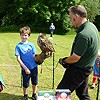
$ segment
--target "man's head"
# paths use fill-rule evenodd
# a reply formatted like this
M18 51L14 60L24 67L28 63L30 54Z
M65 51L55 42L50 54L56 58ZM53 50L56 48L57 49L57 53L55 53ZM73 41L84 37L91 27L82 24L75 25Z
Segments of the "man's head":
M73 26L78 26L78 27L83 23L85 22L83 21L86 21L87 16L87 12L85 8L81 5L76 5L78 6L71 6L68 10L71 22ZM84 19L85 19L86 20L84 20Z
M78 6L71 6L68 10L68 11L73 13L75 15L76 14L80 15L80 17L86 18L87 16L87 12L85 8L81 5L76 5Z

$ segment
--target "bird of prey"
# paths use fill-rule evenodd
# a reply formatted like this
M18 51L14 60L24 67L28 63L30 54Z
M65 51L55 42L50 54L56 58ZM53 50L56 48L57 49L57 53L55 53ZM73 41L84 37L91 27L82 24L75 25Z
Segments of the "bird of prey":
M41 53L40 54L37 54L35 55L35 60L38 59L38 61L36 61L38 64L39 60L40 60L40 62L42 61L43 63L44 59L48 58L47 58L52 56L52 52L55 52L55 50L52 44L50 41L50 40L48 40L48 38L47 38L45 33L40 33L37 40L37 43L41 50ZM41 59L41 60L40 59Z

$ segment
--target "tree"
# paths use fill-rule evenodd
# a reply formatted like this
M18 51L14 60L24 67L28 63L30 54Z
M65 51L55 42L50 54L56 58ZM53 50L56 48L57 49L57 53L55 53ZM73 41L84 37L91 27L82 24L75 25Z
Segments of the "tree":
M94 22L96 16L99 15L100 15L100 0L86 0L80 3L82 4L86 7L88 14L88 19L93 22Z
M56 29L67 30L70 28L71 28L70 20L67 12L68 8L73 5L81 4L85 6L88 12L88 17L92 22L95 18L95 16L99 14L100 7L98 10L99 4L99 0L1 0L0 3L0 19L2 23L1 25L18 25L16 26L23 25L29 25L33 27L34 25L37 29L37 27L47 27L53 22L56 27Z

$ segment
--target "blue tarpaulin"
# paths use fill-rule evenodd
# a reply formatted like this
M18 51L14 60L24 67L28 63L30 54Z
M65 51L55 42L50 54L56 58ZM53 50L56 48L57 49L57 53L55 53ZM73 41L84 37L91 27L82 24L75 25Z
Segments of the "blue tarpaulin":
M3 80L1 74L0 76L0 80L3 86L6 88L6 86Z

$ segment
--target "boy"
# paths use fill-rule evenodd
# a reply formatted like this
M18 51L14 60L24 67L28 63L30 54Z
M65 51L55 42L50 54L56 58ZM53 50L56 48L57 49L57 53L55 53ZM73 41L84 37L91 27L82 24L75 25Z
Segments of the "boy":
M94 66L93 78L93 82L90 88L92 89L95 88L96 83L98 78L99 78L99 75L100 71L99 73L100 63L100 51L98 51L98 53ZM99 85L99 84L98 83L98 85Z
M36 92L37 88L38 80L38 70L37 66L38 66L36 62L34 60L34 56L36 52L36 49L34 45L30 42L28 42L28 39L30 36L31 31L29 27L28 26L21 28L20 29L20 36L22 41L20 43L16 45L15 51L15 55L17 59L17 61L18 61L20 65L22 70L23 82L23 88L24 100L28 100L28 96L27 89L29 86L29 81L31 77L32 85L32 93L33 91L32 98L33 100L37 100Z

